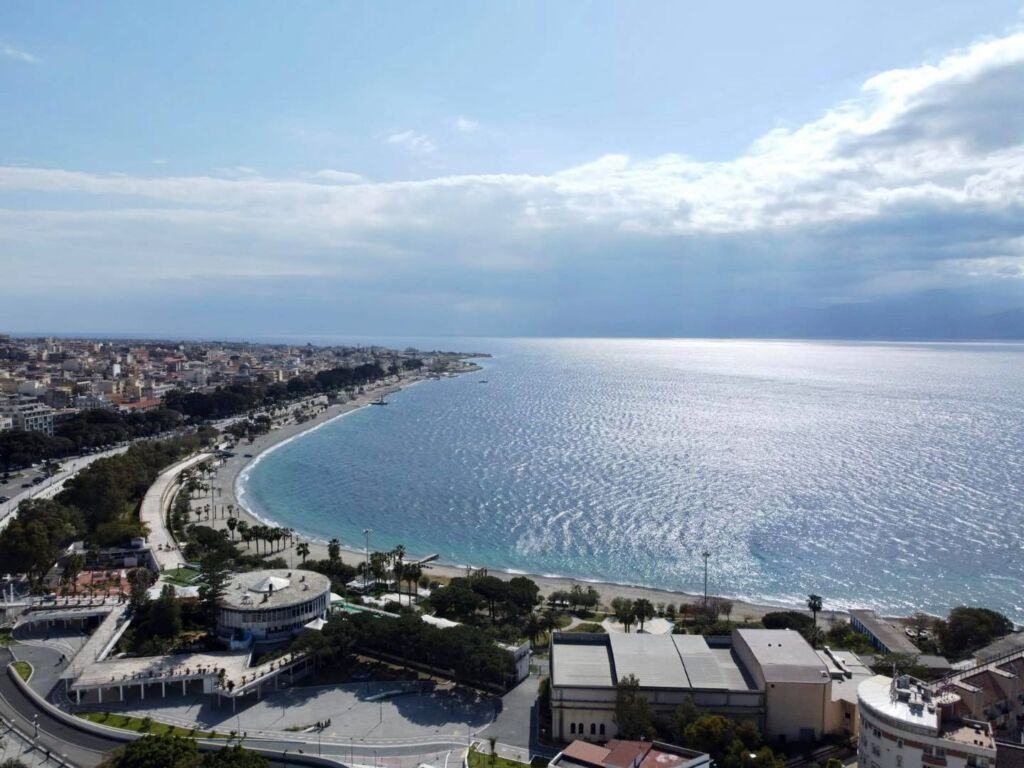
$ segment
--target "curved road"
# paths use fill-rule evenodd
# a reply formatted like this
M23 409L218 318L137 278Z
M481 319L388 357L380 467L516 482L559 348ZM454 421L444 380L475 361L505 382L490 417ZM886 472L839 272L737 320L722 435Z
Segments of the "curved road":
M23 693L10 677L6 666L14 659L11 650L0 647L0 710L5 720L14 722L23 733L33 736L36 721L39 728L39 745L52 753L64 756L74 764L88 768L96 765L102 760L104 753L120 746L122 742L74 729L51 715Z

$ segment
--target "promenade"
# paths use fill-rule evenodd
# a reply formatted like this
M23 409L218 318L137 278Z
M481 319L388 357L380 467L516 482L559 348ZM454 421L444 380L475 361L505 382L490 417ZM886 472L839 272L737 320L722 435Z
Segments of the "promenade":
M140 520L149 527L148 543L161 571L172 570L183 565L185 560L167 526L166 521L167 510L180 476L183 471L213 457L211 453L202 453L173 465L159 475L147 492L140 507Z

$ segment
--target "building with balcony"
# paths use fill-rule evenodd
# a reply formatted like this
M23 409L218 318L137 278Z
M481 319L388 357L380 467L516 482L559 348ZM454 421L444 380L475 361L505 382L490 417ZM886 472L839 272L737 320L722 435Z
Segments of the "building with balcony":
M995 765L997 750L990 725L986 722L967 717L961 697L946 686L937 691L913 678L904 676L895 679L879 675L863 680L858 687L859 730L858 768L989 768Z
M328 577L311 571L278 569L238 573L230 577L221 605L217 625L218 634L223 638L237 642L251 639L257 643L285 642L301 632L304 626L313 620L326 618L330 602L330 581Z

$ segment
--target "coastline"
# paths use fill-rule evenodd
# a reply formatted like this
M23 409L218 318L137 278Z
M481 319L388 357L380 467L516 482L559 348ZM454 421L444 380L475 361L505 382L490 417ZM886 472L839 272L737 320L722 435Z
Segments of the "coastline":
M282 521L258 516L245 504L244 493L239 493L242 482L264 457L293 440L371 404L381 394L390 394L429 380L422 376L416 376L400 383L368 387L362 395L347 403L332 405L312 419L301 424L290 423L257 437L251 445L240 443L234 450L236 455L225 462L211 481L217 507L234 504L236 516L252 525L273 525L287 527ZM493 568L481 563L477 566L504 580L526 575L536 582L544 596L558 590L568 590L576 585L593 587L600 592L602 603L608 605L616 596L631 599L644 598L654 603L699 604L703 596L678 591L604 581ZM797 610L809 614L804 607L780 604L772 605L745 601L729 597L733 604L732 619L758 621L765 613L781 610ZM450 578L466 575L466 567L440 560L428 564L429 575ZM296 527L297 537L310 545L310 560L327 558L327 541L306 535ZM355 566L364 559L363 550L341 543L341 560ZM846 616L845 610L825 611L819 614L819 622L826 625L831 620ZM292 547L280 553L292 565L299 562ZM216 528L224 527L224 520L209 521Z

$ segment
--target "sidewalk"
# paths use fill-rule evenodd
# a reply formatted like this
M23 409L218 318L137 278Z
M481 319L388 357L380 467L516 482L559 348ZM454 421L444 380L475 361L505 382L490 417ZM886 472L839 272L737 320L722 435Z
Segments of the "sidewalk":
M176 569L184 564L185 560L166 525L166 513L172 495L177 485L179 475L186 469L213 457L211 453L202 453L178 463L161 473L145 495L140 508L140 520L149 527L148 542L161 571Z

